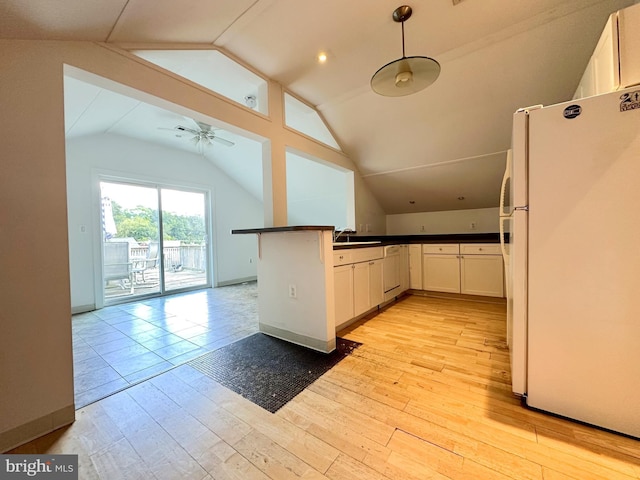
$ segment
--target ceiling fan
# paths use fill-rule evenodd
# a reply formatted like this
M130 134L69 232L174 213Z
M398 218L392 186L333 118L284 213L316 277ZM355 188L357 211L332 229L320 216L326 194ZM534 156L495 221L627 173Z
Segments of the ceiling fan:
M197 127L192 128L178 125L171 129L161 128L159 129L173 131L177 137L186 137L191 136L190 140L200 151L214 142L230 147L235 145L235 143L229 140L217 136L214 129L206 123L193 120Z

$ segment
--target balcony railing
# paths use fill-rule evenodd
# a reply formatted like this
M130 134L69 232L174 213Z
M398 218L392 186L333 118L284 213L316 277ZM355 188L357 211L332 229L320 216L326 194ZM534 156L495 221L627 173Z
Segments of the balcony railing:
M164 282L166 291L203 286L207 285L206 245L181 245L179 246L164 246L163 251L163 260ZM159 269L157 267L146 270L144 276L137 274L132 275L130 279L118 282L110 281L105 283L105 300L110 301L117 301L141 295L160 293ZM148 259L149 246L130 246L130 260L134 265L137 260Z
M167 246L163 247L163 266L166 271L173 271L181 269L201 271L206 271L206 245L181 245L179 246ZM136 247L131 247L131 258L146 258L149 248L148 246L140 246Z

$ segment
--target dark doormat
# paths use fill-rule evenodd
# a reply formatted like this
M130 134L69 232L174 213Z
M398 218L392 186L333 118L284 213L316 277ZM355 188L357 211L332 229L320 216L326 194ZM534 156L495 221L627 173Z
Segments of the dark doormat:
M274 413L350 353L361 344L341 338L336 338L336 350L328 354L297 345L261 333L257 333L188 362L191 366L225 386L272 413Z

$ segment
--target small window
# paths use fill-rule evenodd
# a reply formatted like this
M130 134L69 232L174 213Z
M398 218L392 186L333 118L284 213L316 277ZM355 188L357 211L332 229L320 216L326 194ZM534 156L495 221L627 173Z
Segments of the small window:
M340 147L323 121L316 110L312 108L290 95L285 93L285 113L286 125L304 134L336 149L340 150Z
M264 79L229 58L217 50L133 50L132 53L146 60L209 89L234 101L266 115L268 114L268 84Z

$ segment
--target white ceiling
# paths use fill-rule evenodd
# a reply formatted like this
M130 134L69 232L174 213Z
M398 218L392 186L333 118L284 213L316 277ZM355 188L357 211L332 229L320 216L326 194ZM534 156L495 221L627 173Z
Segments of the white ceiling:
M425 55L439 60L443 73L433 86L414 95L398 98L379 97L369 89L370 76L381 66L401 56L401 31L390 15L401 4L384 0L180 0L64 0L0 0L0 38L84 40L118 43L205 43L219 46L285 86L289 90L317 106L347 154L355 163L387 214L497 206L499 188L506 151L510 144L512 112L525 105L557 103L571 98L609 14L636 2L627 0L464 0L454 7L451 0L415 1L412 18L405 24L406 55ZM147 138L160 138L158 127L173 127L180 116L129 103L124 100L118 113L112 103L95 104L97 113L111 112L111 126L93 115L78 115L73 129L77 132L117 131L117 123L127 116L138 125L148 125ZM83 99L97 101L94 93L77 89L79 109ZM318 51L328 52L328 62L322 66L315 61ZM224 134L241 146L243 139Z

